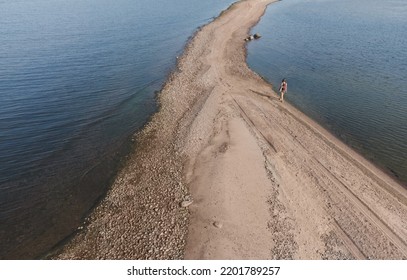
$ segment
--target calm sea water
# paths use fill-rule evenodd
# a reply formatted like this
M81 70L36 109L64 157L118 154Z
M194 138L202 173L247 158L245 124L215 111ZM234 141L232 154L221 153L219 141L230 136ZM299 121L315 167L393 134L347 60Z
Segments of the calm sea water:
M175 66L176 60L188 39L198 27L208 22L231 4L233 0L156 0L152 1L146 0L0 0L0 239L0 258L33 258L39 256L75 230L86 213L105 192L117 169L118 161L128 150L131 135L142 126L156 109L155 92L160 89L166 77Z
M282 78L288 78L288 87L287 100L320 123L364 155L396 176L407 184L407 1L403 0L285 0L270 6L258 25L252 30L263 35L261 40L250 42L248 49L248 62L250 67L271 82L277 90Z

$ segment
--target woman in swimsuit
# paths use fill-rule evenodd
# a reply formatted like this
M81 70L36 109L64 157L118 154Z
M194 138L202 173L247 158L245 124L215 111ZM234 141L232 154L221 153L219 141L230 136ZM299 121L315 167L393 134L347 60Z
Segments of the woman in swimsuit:
M287 91L287 84L286 79L283 79L280 86L279 90L280 94L280 97L279 99L282 103L284 100L284 95Z

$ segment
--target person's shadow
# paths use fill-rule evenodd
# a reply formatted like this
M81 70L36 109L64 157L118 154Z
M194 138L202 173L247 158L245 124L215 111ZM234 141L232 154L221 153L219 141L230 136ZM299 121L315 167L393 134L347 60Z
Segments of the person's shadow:
M279 97L274 95L269 95L261 92L255 91L251 89L249 90L252 91L252 92L261 96L267 97L270 98L276 99Z

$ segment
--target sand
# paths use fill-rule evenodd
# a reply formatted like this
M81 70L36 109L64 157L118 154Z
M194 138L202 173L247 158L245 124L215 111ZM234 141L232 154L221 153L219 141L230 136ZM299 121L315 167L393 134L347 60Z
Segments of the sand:
M258 21L272 0L246 0L234 4L211 23L200 29L188 45L177 66L159 95L160 110L143 130L135 136L135 150L106 196L87 219L82 229L64 246L56 250L50 257L57 259L407 259L407 192L400 184L341 142L320 126L287 103L281 103L270 85L249 69L245 62L245 40L250 28Z

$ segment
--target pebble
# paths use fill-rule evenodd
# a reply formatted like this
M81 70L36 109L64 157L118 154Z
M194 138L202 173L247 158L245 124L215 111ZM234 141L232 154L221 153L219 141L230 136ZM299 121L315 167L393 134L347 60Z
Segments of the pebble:
M220 228L219 229L223 227L223 224L221 222L215 221L213 224L216 228Z
M184 208L189 206L194 202L191 200L186 200L182 202L181 202L180 206Z

